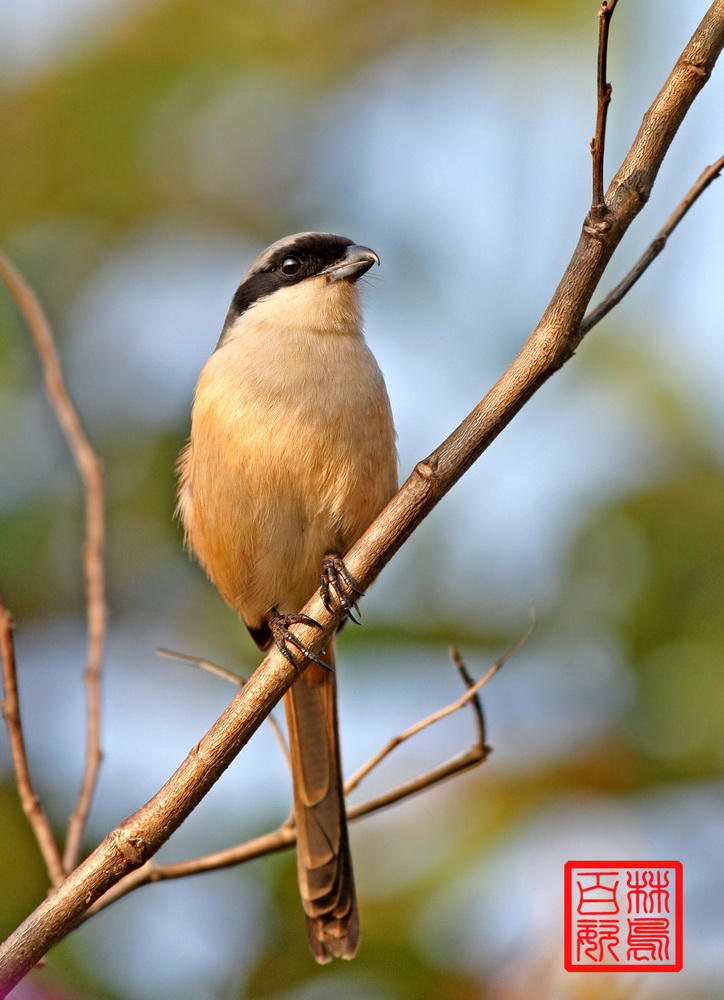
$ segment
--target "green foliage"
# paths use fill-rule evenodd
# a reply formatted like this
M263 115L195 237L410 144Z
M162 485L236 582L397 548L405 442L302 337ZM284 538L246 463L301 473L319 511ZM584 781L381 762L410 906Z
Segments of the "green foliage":
M204 140L194 135L203 116L233 88L238 91L237 110L229 119L229 148L251 133L250 147L266 145L273 115L283 114L285 100L314 122L315 104L341 88L353 86L356 74L402 45L423 48L441 36L455 36L457 30L480 30L487 18L519 13L555 25L556 4L495 2L481 6L467 0L427 3L338 0L314 5L300 0L282 5L222 0L175 0L142 7L96 43L0 98L0 129L5 137L0 164L0 241L55 218L72 218L101 232L106 241L155 213L215 211L216 191L210 201L194 181L194 144ZM223 205L226 223L271 229L269 214L260 220L252 184ZM288 156L286 149L271 147L267 156ZM249 162L238 162L239 171L249 171ZM269 93L275 98L273 109L265 103Z
M709 777L720 774L724 746L721 723L724 700L724 541L721 526L724 507L724 475L720 467L709 464L680 469L664 481L603 512L585 532L577 549L578 573L586 565L591 569L591 554L607 552L609 566L614 552L625 546L619 566L627 567L623 578L638 582L620 612L617 631L636 677L636 698L630 727L649 763L651 779ZM615 575L610 582L614 591L617 583Z
M0 898L2 902L0 909L0 937L5 938L45 896L47 889L47 878L44 866L36 846L28 834L27 822L21 808L15 786L11 783L1 783L0 788L0 814L2 818L0 825Z

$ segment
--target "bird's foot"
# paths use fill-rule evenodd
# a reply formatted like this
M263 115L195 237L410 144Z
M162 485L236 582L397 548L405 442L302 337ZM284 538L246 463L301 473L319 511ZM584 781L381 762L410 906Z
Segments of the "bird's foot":
M290 630L290 626L297 624L305 624L321 629L322 627L317 621L307 615L299 614L281 615L275 607L269 617L268 622L275 645L293 667L297 668L300 666L293 654L290 646L298 651L306 658L327 669L332 669L328 663L312 651Z
M357 598L364 595L347 569L341 557L337 555L331 554L325 557L321 577L320 595L326 609L331 613L343 608L347 616L357 624L361 624L355 616L352 611L359 613Z

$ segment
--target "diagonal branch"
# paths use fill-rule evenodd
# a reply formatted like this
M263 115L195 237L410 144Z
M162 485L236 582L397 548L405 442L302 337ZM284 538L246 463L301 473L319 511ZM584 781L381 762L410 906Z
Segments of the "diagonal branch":
M104 572L105 512L103 471L67 389L52 331L38 297L4 254L0 253L0 273L25 319L34 341L42 366L46 393L69 446L84 485L85 495L85 527L84 560L88 638L86 675L87 725L85 766L77 803L68 825L64 864L66 872L72 870L77 863L101 761L100 738L101 699L100 682L104 654L106 615Z
M4 698L0 706L5 719L18 791L22 807L31 826L48 871L52 885L56 887L64 881L65 873L59 848L46 814L34 790L29 770L19 707L14 641L14 631L12 618L0 597L0 646L2 665Z
M412 532L536 392L573 355L582 338L581 322L592 296L614 252L645 203L673 137L694 100L707 81L724 44L724 0L714 1L646 114L628 154L609 186L605 200L607 210L602 219L588 211L576 248L551 301L527 343L505 373L457 429L428 458L418 464L405 484L345 557L345 565L362 590L368 587ZM49 948L81 922L90 906L130 871L141 867L175 831L231 763L299 673L278 650L272 650L221 716L154 797L114 829L52 895L46 898L0 949L0 984L8 991ZM344 612L329 613L316 593L302 611L320 623L321 630L296 625L295 634L313 651L321 651L338 624Z
M157 648L156 653L164 658L174 661L190 664L214 676L221 678L238 687L243 686L246 682L245 678L223 667L204 658L195 657L187 654L162 648ZM291 761L289 749L280 726L272 711L266 720L272 729L286 763L291 770Z
M588 314L581 323L581 331L585 335L598 323L621 301L665 247L670 235L692 206L714 180L719 177L724 166L724 155L714 163L706 168L681 201L647 249L634 266L597 307Z
M115 884L87 910L82 919L87 919L142 886L155 882L179 878L235 866L290 848L296 844L296 829L291 823L285 823L277 829L247 842L212 854L173 864L156 864L152 858L141 867L132 871ZM347 812L348 821L352 822L394 805L477 766L486 760L490 753L490 747L479 741L471 747L447 762L392 790L351 808Z
M458 651L453 647L451 651L456 666L468 689L461 698L418 723L404 733L390 741L386 749L363 768L347 783L345 794L358 784L389 752L409 737L469 704L473 707L476 720L477 739L473 746L445 763L402 785L347 810L347 820L353 821L400 802L464 771L469 770L486 760L492 749L486 745L482 710L479 700L479 690L520 647L530 633L533 624L509 652L492 666L479 681L474 682L468 673ZM184 877L239 865L265 855L287 849L296 844L296 830L292 819L275 830L246 842L215 853L173 864L157 864L151 859L117 883L86 912L85 920L143 885L155 882Z

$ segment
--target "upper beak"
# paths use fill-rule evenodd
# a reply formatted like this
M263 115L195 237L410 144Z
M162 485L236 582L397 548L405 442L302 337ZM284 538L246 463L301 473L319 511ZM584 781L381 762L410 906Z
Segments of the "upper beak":
M380 264L379 258L376 253L367 247L359 245L350 245L347 249L344 257L339 261L325 269L320 273L327 276L330 282L345 279L352 281L356 281L363 275L375 264Z

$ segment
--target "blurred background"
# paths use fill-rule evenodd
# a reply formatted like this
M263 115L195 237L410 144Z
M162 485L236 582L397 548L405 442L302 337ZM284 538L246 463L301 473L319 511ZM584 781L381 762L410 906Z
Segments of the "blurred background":
M344 755L350 773L394 734L460 695L447 644L455 641L477 677L523 632L534 600L538 623L526 645L483 692L492 756L481 769L352 827L363 934L358 959L318 969L308 953L292 854L268 857L241 868L142 889L74 932L13 995L22 998L455 998L712 998L724 995L724 799L724 465L722 181L704 195L645 278L522 412L394 559L363 605L364 628L348 627L339 654ZM578 236L590 198L589 140L594 126L597 4L549 0L367 0L286 0L4 0L0 8L0 243L39 292L54 326L74 397L108 472L109 646L104 691L104 762L86 847L152 795L222 710L233 692L225 682L155 656L162 645L250 673L259 656L237 621L184 553L174 513L174 460L186 436L194 379L216 343L233 290L254 255L281 235L308 229L337 231L377 250L383 263L365 282L368 339L386 377L398 427L401 477L445 438L514 358L550 298ZM82 503L78 479L40 386L39 365L22 321L4 287L0 292L0 590L16 617L21 693L32 774L54 825L61 832L78 789L84 753ZM686 875L685 969L680 974L566 974L562 968L562 873L566 859L679 859ZM623 0L613 20L607 178L618 166L648 106L707 7L706 0ZM289 781L271 732L264 728L160 855L164 861L210 852L274 828L289 812ZM723 77L718 69L680 129L649 203L615 258L601 295L624 274L704 167L722 154ZM19 807L3 738L0 843L0 931L8 932L44 897L47 879ZM400 750L354 794L361 801L467 748L475 737L471 715L462 712Z

